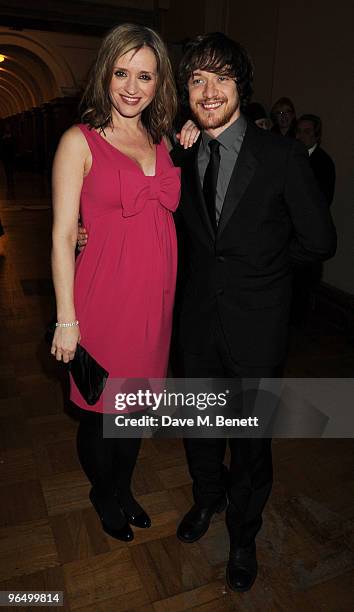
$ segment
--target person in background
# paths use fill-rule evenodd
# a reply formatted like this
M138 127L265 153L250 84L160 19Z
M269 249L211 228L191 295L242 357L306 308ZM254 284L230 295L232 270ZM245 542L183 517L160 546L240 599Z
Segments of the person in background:
M325 196L329 206L331 205L334 197L336 175L334 162L327 152L321 147L322 129L322 122L319 116L312 114L304 114L298 119L296 130L296 138L304 144L308 151L311 166L320 189Z
M0 257L4 257L5 255L5 248L4 244L5 240L5 232L0 218Z
M269 130L272 128L272 121L268 118L265 110L263 106L259 103L255 102L251 102L245 109L245 115L259 127L262 129Z
M329 208L332 203L334 195L335 185L335 166L333 161L326 151L320 146L322 133L322 123L319 116L312 114L304 114L298 119L296 130L296 138L305 145L309 155L309 161L319 188L325 197ZM296 326L302 326L306 324L310 310L315 304L315 291L318 287L322 278L323 266L321 262L317 262L303 266L294 266L293 271L293 300L291 314L291 321Z
M15 154L15 148L14 139L11 130L10 126L7 124L5 127L1 140L0 147L0 153L5 172L7 184L7 188L11 191L14 187L14 176Z
M271 119L273 123L272 132L289 137L295 137L296 125L296 114L293 102L287 97L281 97L276 101L271 110Z

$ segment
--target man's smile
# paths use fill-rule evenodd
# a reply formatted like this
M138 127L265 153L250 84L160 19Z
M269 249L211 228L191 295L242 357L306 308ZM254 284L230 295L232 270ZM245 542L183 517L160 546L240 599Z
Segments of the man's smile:
M201 102L200 105L203 109L208 111L210 110L214 110L220 108L224 103L224 101L216 101L212 102Z

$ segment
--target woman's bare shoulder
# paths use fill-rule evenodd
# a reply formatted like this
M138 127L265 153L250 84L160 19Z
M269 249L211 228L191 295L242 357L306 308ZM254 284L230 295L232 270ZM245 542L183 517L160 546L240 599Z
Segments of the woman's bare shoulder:
M68 129L64 132L60 140L60 146L74 152L81 152L87 154L89 147L86 139L82 131L78 125L73 125Z
M92 164L92 156L89 144L79 126L75 125L65 131L61 137L56 151L54 160L53 171L66 169L67 171L71 172L74 167L83 172L83 176L87 176Z

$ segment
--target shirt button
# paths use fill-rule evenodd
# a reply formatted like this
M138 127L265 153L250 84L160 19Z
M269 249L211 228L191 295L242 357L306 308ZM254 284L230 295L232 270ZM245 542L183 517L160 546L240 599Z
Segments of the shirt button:
M217 257L217 261L223 263L221 262L225 262L225 257L220 255L218 256Z

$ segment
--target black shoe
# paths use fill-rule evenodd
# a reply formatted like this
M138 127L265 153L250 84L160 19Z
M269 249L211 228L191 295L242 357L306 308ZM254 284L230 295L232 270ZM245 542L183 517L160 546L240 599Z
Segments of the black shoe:
M183 518L177 530L177 536L183 543L192 543L200 539L207 531L209 527L211 519L214 513L221 513L227 507L227 499L225 495L218 503L211 506L202 507L199 505L195 504Z
M127 520L130 524L140 528L147 528L151 527L151 520L149 516L135 499L131 493L123 493L118 490L116 494L118 501Z
M151 520L147 513L141 508L141 511L136 513L132 512L128 512L122 507L123 512L127 520L130 524L140 528L147 528L151 527Z
M238 592L244 592L249 590L252 586L256 579L258 566L257 567L256 548L255 542L246 547L236 547L231 549L226 572L226 577L227 583L231 590Z
M128 542L133 540L134 534L121 508L117 502L116 507L117 525L117 527L112 524L108 524L107 520L104 516L103 505L99 500L93 489L91 489L89 496L90 500L96 511L99 517L104 531L113 538Z

